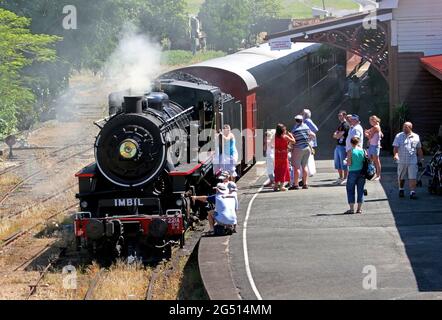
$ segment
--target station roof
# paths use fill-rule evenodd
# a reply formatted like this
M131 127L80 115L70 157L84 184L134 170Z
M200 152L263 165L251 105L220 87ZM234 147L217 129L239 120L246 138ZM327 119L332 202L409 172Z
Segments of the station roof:
M442 80L442 55L435 55L433 56L429 56L421 58L421 62L424 68L430 72L432 74L441 80Z
M321 45L313 43L294 43L291 49L278 51L271 51L269 44L265 43L255 47L248 49L226 56L206 61L180 69L180 71L184 71L188 68L202 67L209 68L213 68L227 71L237 75L243 80L249 90L253 90L259 86L259 82L254 75L253 69L264 64L273 62L277 64L282 68L296 60L317 49Z
M359 24L365 21L367 17L370 13L364 12L349 15L338 18L334 18L325 20L321 22L309 25L298 27L293 29L278 33L272 34L267 36L266 40L278 39L279 38L284 39L301 37L313 33L326 31L333 30L352 25ZM380 9L382 10L377 10L374 16L377 20L382 21L387 21L392 19L392 9Z

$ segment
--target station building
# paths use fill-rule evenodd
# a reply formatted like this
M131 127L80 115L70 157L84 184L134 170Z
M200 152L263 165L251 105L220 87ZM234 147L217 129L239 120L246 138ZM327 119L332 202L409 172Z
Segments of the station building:
M274 41L311 42L322 43L345 50L349 53L355 54L369 61L373 67L377 69L386 80L389 85L390 122L394 117L396 108L402 104L408 108L408 118L415 123L415 131L424 136L438 134L442 121L442 0L353 0L361 4L361 12L338 18L328 18L307 26L296 27L286 31L272 34L267 37L270 42Z

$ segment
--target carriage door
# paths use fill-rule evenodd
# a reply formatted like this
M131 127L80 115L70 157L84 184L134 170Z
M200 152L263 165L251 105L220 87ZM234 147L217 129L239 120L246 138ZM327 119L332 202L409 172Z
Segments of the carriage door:
M252 164L254 160L255 150L255 134L257 114L256 93L254 93L247 96L246 121L246 127L245 125L246 132L244 133L245 139L245 156L244 160L246 164Z

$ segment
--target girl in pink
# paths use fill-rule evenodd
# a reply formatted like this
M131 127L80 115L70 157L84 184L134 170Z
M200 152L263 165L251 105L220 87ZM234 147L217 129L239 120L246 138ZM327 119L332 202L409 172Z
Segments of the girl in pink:
M380 125L381 121L382 120L378 117L374 115L369 118L371 128L365 131L365 135L369 140L369 144L368 155L373 162L376 168L376 176L374 180L380 180L381 176L381 164L380 160L381 140L383 138L383 134Z

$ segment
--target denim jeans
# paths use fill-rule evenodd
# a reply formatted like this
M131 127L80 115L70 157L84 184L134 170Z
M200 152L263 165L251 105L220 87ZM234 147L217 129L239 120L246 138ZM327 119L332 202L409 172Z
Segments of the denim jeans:
M355 200L355 187L357 190L357 203L360 204L364 202L364 189L366 181L365 177L361 175L361 171L360 170L358 171L350 171L348 177L346 185L347 196L349 205L350 204L352 204L356 203Z

